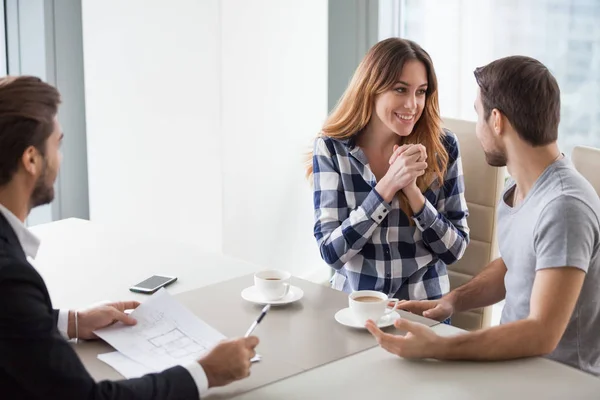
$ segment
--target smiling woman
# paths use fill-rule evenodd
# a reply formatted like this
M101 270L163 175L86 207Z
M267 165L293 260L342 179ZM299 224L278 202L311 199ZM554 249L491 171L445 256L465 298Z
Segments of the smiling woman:
M336 271L332 282L334 288L348 292L359 290L376 290L400 299L437 299L449 291L449 284L446 266L462 257L469 240L469 233L461 163L458 144L455 135L441 128L438 103L437 80L430 57L417 43L392 37L380 42L371 48L357 69L351 82L316 139L307 174L314 184L315 234L323 259Z

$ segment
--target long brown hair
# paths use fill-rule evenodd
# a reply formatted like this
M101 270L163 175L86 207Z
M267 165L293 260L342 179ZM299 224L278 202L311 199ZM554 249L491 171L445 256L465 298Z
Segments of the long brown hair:
M417 178L417 185L423 192L435 180L442 186L448 162L448 154L443 143L444 133L440 117L438 95L438 84L432 61L428 53L413 41L397 38L390 38L379 42L370 49L359 65L348 87L325 122L320 135L342 140L358 134L366 127L372 116L376 97L392 88L401 74L404 64L410 60L417 60L423 63L427 72L428 86L423 113L415 125L410 135L401 138L401 144L421 144L426 147L428 159L438 162L430 162L425 174ZM401 208L410 218L413 214L405 195L399 191L399 197ZM306 176L310 179L313 173L312 154L310 151L306 166Z

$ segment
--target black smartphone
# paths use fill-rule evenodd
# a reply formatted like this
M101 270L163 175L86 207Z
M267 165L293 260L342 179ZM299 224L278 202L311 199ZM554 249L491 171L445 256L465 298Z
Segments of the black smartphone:
M178 277L164 276L158 275L154 275L149 278L137 284L130 287L129 290L133 292L148 294L152 294L162 287L166 286L176 281Z

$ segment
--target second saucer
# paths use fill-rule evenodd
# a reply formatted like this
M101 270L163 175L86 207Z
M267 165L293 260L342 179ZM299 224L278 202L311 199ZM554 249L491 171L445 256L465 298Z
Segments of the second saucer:
M270 304L275 306L289 304L295 302L299 300L303 297L304 293L302 289L298 287L291 285L289 291L286 296L280 299L276 300L266 300L261 294L256 286L252 286L245 289L241 292L241 295L244 300L254 303L262 305Z

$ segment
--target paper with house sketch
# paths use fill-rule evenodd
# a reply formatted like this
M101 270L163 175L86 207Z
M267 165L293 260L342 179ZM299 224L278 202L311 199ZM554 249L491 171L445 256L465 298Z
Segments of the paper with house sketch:
M97 335L111 345L121 354L135 363L134 365L121 357L108 353L99 358L118 370L129 371L126 375L135 375L139 373L157 372L178 365L184 365L196 361L205 353L226 337L207 324L170 296L166 290L161 289L130 314L138 323L134 326L126 326L121 323L96 331ZM136 364L142 367L135 368Z

